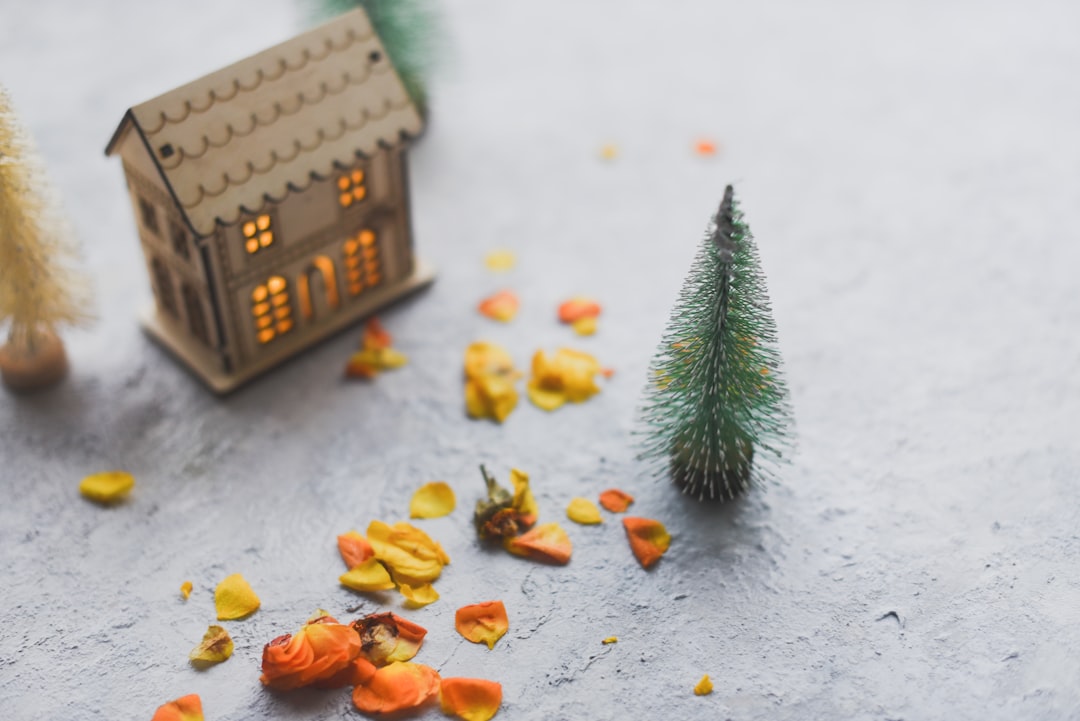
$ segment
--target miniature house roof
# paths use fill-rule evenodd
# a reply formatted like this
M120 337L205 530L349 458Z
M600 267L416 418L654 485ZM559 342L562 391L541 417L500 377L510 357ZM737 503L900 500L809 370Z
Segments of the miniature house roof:
M243 214L257 212L269 201L280 202L288 192L306 189L314 178L327 178L336 166L354 166L357 154L370 155L381 145L392 146L421 132L423 123L364 11L358 8L304 34L130 109L122 120L105 152L111 156L131 129L139 133L193 230L202 236L214 233L215 223L234 224Z

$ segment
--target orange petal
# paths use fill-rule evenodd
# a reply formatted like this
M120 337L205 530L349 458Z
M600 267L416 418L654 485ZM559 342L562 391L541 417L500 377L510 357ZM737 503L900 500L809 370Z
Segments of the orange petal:
M314 687L328 689L341 688L347 686L355 686L367 683L376 671L376 666L364 656L358 656L343 669L330 677L318 681L312 684Z
M361 651L361 639L350 626L330 622L324 618L305 625L294 635L287 634L274 639L264 647L261 682L265 685L280 690L288 690L330 679L347 667L358 657Z
M508 619L505 607L502 601L488 601L459 608L455 615L455 627L463 637L474 643L485 643L490 650L495 644L508 630Z
M200 644L189 653L189 661L197 668L205 668L222 662L231 657L234 649L234 644L228 633L221 625L210 625Z
M444 713L455 716L466 721L488 721L495 716L502 702L502 685L491 680L468 678L442 678L439 695L441 708Z
M383 327L377 317L371 317L365 325L362 337L361 348L370 350L389 348L392 344L392 337Z
M408 661L416 655L427 632L425 628L392 613L370 614L355 621L350 625L360 640L363 656L378 666L394 662Z
M706 157L716 155L718 150L717 145L714 141L703 138L697 141L694 148L697 155Z
M655 564L670 546L671 538L663 524L656 520L636 517L624 517L623 523L632 552L643 567L648 568Z
M396 662L378 669L366 683L355 687L352 698L357 709L366 714L389 713L417 708L436 696L439 690L440 680L438 673L430 667L424 665L404 662Z
M713 685L709 676L706 673L695 686L693 690L694 694L700 696L712 693L713 689Z
M487 317L502 322L510 322L516 315L520 306L520 302L516 294L508 290L502 290L480 302L478 306L478 311Z
M568 505L566 513L568 518L577 523L584 525L593 525L602 523L602 518L598 507L590 500L581 497L577 497L572 499Z
M572 544L566 532L557 523L548 523L537 526L519 537L504 539L504 547L511 553L535 560L563 565L570 561L572 550Z
M633 496L618 489L613 488L605 490L601 493L599 499L600 505L610 512L617 513L625 512L634 500Z
M193 585L191 581L186 581L181 584L180 590L182 598L186 601L190 596L193 589Z
M340 576L339 580L341 584L351 589L362 592L369 592L393 589L396 585L387 570L379 560L372 557Z
M561 322L569 324L573 323L579 319L588 317L595 318L601 314L601 307L595 300L588 298L579 296L571 299L561 304L558 309L558 317Z
M201 700L197 694L190 694L166 703L157 709L151 721L204 721Z
M372 363L367 360L367 356L362 353L355 353L346 364L344 373L347 378L356 378L368 380L375 378L378 373L378 368Z
M410 517L430 519L445 516L452 512L456 506L456 499L452 488L442 480L425 484L414 493L410 502Z
M114 470L89 475L83 478L79 485L79 491L86 498L101 504L109 504L117 502L125 498L135 485L134 476L124 471Z
M339 552L348 569L354 568L375 555L370 544L364 536L353 529L344 534L337 536L337 541Z
M367 530L367 537L374 550L375 556L389 568L397 581L417 585L436 580L439 576L444 565L448 564L450 559L440 545L421 530L405 522L396 523L392 527L380 521L372 521Z
M219 583L215 590L214 599L218 620L234 620L243 618L255 612L260 606L260 600L246 580L239 574L232 574Z

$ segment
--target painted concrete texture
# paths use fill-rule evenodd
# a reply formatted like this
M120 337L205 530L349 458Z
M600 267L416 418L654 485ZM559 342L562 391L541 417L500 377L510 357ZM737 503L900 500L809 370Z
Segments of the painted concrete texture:
M342 334L225 400L212 397L139 332L134 316L151 298L120 171L101 151L125 108L293 34L303 13L286 2L58 3L6 5L0 16L0 67L73 218L98 295L98 324L67 335L74 376L44 396L0 399L0 609L0 705L7 719L148 719L159 704L188 692L202 695L207 719L354 719L347 692L267 693L257 682L261 646L322 608L344 617L394 609L430 629L419 660L446 674L492 678L504 684L502 719L1080 719L1080 435L1080 297L1074 275L1080 260L1080 95L1074 91L1080 6L1070 2L744 3L455 3L444 8L449 41L428 134L411 158L418 249L441 270L432 290L382 315L411 364L370 384L343 382L340 370L360 331ZM762 252L793 395L800 449L777 483L728 508L701 506L646 475L632 449L633 416L650 358L706 223L727 182L734 182ZM419 522L451 555L435 605L411 612L393 595L361 596L339 587L334 535L376 520L404 520L411 491L435 478L450 482L460 502L451 517ZM505 344L524 368L534 350L568 345L592 352L618 372L592 401L547 415L525 403L501 426L464 419L460 360L466 344L481 337ZM531 472L544 520L562 520L575 545L567 568L541 566L478 547L469 520L482 487L479 462L505 480L513 464ZM616 516L597 527L578 527L562 518L567 501L615 485L636 495L635 514L663 520L675 537L669 554L649 573L633 563ZM264 603L251 619L224 623L237 643L233 659L199 673L185 659L213 619L212 587L229 573L244 573ZM456 607L495 598L506 602L512 631L491 650L464 642L452 628ZM104 510L77 496L83 474L119 466L138 481L130 502ZM595 294L606 306L597 336L580 340L554 321L556 303L575 293ZM524 307L514 324L496 325L473 312L478 299L505 286L518 291ZM500 246L518 252L518 269L499 277L483 268L483 254ZM712 160L691 152L699 135L724 145ZM692 687L707 672L717 691L695 698ZM604 143L619 146L615 161L599 160ZM189 578L196 588L185 604L178 587Z

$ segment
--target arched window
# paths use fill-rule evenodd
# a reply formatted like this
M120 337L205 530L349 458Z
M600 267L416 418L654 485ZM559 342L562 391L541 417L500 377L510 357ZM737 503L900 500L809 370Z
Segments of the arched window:
M258 341L263 344L267 343L292 329L291 303L286 279L281 276L271 276L264 284L256 286L251 295L252 311Z
M327 304L332 311L340 306L340 298L338 290L336 274L333 262L329 257L320 255L315 257L310 265L297 279L298 297L301 314L305 320L311 320L315 315L314 305L311 290L312 276L321 276L326 296Z
M375 232L369 229L363 229L347 240L343 247L343 254L345 259L347 280L350 295L357 296L367 288L378 285L382 281L381 272L380 253Z
M203 305L198 293L193 287L185 282L182 286L182 297L190 331L192 335L204 344L209 345L210 343Z
M178 317L178 312L171 275L164 263L158 257L153 257L151 262L153 278L157 293L157 299L161 308L174 317Z

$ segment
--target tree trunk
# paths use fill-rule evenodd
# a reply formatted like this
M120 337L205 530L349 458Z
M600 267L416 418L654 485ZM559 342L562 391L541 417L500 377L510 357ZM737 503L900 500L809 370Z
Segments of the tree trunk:
M68 369L68 364L63 344L59 337L51 330L46 330L34 334L33 348L10 340L0 348L0 377L8 388L17 392L30 392L43 389L56 384L66 376Z

